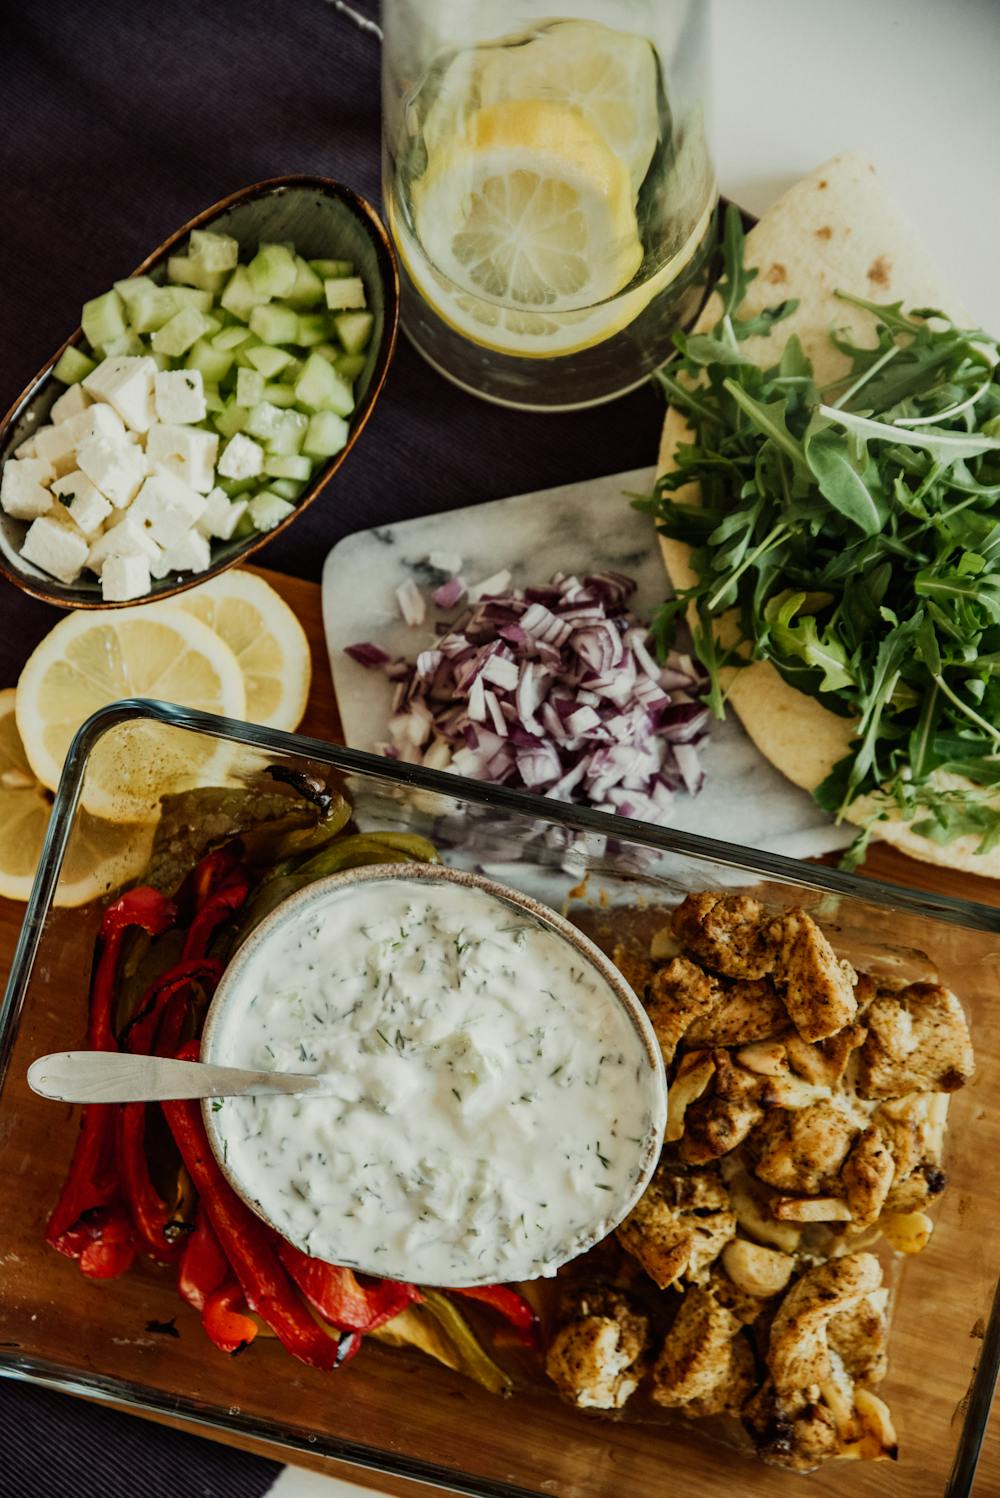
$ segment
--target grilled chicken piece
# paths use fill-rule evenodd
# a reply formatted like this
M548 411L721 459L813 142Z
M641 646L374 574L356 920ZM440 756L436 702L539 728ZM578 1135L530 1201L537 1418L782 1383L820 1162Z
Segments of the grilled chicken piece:
M715 1072L710 1092L699 1100L689 1105L684 1116L684 1134L680 1144L680 1153L685 1162L692 1165L703 1164L727 1154L743 1142L764 1116L761 1096L766 1079L741 1067L732 1060L728 1052L720 1049L713 1052Z
M768 1379L744 1408L744 1415L755 1436L761 1455L766 1462L800 1472L812 1472L824 1461L839 1454L840 1443L834 1418L830 1410L816 1400L797 1401L794 1410L789 1410L779 1398L772 1382Z
M679 1408L688 1416L700 1417L712 1414L738 1414L756 1384L754 1357L749 1343L741 1332L741 1318L719 1302L709 1289L697 1287L687 1290L654 1368L651 1398L660 1405Z
M932 983L915 983L895 994L880 994L869 1007L866 1016L868 1032L860 1053L859 1089L863 1096L873 1098L898 1097L906 1093L931 1091L952 1092L964 1085L974 1071L974 1060L967 1022L959 1001L950 990Z
M720 995L720 988L716 979L684 956L674 958L654 974L650 985L647 1012L661 1047L665 1064L669 1066L673 1059L679 1041L693 1021L707 1014L715 1005Z
M645 1355L649 1340L648 1319L637 1314L621 1292L602 1287L578 1293L569 1307L570 1317L557 1331L549 1347L546 1360L546 1372L565 1397L580 1408L617 1409L622 1407L637 1387L645 1370Z
M796 1033L783 1037L789 1064L797 1074L812 1084L834 1088L839 1086L853 1051L864 1042L866 1032L861 1024L849 1024L832 1036L810 1045Z
M709 1046L739 1046L774 1035L787 1027L787 1013L770 980L764 979L736 980L722 987L715 1005L690 1025L684 1035L685 1043Z
M946 1093L925 1093L912 1094L882 1102L873 1116L873 1122L878 1128L894 1161L894 1176L885 1204L886 1210L908 1213L921 1208L947 1185L947 1178L940 1166L950 1095Z
M833 1318L856 1307L859 1301L881 1287L881 1269L875 1255L861 1252L832 1259L809 1270L799 1278L783 1299L772 1324L766 1361L779 1398L786 1401L830 1379L833 1367L829 1352L829 1324Z
M688 895L673 914L672 925L675 936L694 957L713 970L728 977L743 979L758 979L767 976L774 966L774 953L761 939L761 929L764 918L763 906L754 899L743 896L727 896L710 892Z
M640 1201L617 1229L618 1240L662 1290L683 1278L696 1282L707 1276L707 1270L736 1231L736 1219L729 1202L728 1193L716 1169L684 1171L661 1164Z
M774 950L773 972L776 989L783 1000L789 1016L803 1040L813 1042L832 1036L853 1021L857 1008L854 990L856 976L849 963L837 959L828 941L813 919L800 908L794 908L772 922L766 929L762 940Z
M880 1288L863 1297L853 1306L831 1317L828 1329L828 1342L830 1349L838 1355L846 1371L855 1382L868 1386L877 1384L884 1378L887 1367L886 1349L888 1336L887 1319L888 1289Z
M755 1172L758 1178L784 1192L813 1195L835 1190L840 1170L858 1133L857 1125L831 1100L824 1099L797 1110L774 1109L769 1113L753 1134L750 1147L756 1158Z
M841 1175L842 1184L854 1226L858 1230L870 1226L879 1215L887 1199L895 1173L894 1160L880 1129L872 1124L858 1137L844 1163Z

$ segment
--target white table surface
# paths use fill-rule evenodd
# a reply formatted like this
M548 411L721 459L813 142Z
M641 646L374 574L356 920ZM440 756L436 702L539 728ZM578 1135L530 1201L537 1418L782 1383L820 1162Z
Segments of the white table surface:
M851 148L867 149L974 317L989 329L1000 329L1000 154L1000 0L721 0L714 0L714 145L722 192L758 215L792 182L829 157ZM360 1488L289 1467L278 1477L271 1498L360 1498Z

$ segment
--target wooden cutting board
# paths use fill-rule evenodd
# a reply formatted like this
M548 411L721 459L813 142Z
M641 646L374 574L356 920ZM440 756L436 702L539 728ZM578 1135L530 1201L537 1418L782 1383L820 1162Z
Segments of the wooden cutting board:
M319 586L313 583L261 569L253 569L266 579L295 611L309 639L312 652L312 689L301 732L331 742L343 742L340 719L331 680L323 629ZM866 876L1000 907L1000 883L918 863L891 849L874 846L863 871ZM367 1472L324 1457L301 1453L244 1437L217 1437L227 1443L277 1460L292 1462L397 1498L418 1498L419 1494L446 1497L444 1490ZM976 1491L987 1498L1000 1492L1000 1419L995 1414L984 1449ZM0 979L6 981L23 914L23 906L0 899ZM709 1488L686 1479L685 1490L689 1498L717 1498L721 1488L713 1481ZM158 1423L193 1430L185 1422L163 1417ZM725 1481L721 1451L718 1477ZM734 1467L732 1477L739 1479Z

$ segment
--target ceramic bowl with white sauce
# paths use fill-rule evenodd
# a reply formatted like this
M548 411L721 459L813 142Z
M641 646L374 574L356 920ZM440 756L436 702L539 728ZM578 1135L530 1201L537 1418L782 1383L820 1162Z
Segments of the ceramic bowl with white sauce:
M202 1039L202 1059L217 1064L329 1075L330 1093L218 1100L204 1104L209 1140L232 1187L275 1229L311 1256L382 1276L431 1285L473 1285L546 1276L608 1234L634 1206L648 1183L662 1147L667 1087L660 1049L642 1005L609 959L570 923L524 894L470 873L421 863L350 870L316 882L285 901L249 936L230 963L212 1002Z

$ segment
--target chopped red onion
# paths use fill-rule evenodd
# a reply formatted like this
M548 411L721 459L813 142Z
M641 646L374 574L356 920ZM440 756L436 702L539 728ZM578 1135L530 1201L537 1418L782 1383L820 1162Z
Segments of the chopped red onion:
M424 598L413 579L409 578L395 590L396 597L401 614L406 624L411 627L416 627L423 623L425 617L426 607Z
M420 652L414 664L389 658L376 645L360 644L347 648L352 658L387 675L396 684L389 744L379 747L399 759L497 783L508 783L561 800L582 802L609 813L665 824L671 818L679 788L696 795L704 781L698 747L708 730L709 711L698 699L706 684L689 657L674 651L662 666L654 659L648 629L625 610L635 582L613 571L579 577L557 573L549 584L510 591L510 573L504 569L469 589L454 575L431 594L438 608L454 608L464 595L467 605L451 623L437 623L433 645ZM410 623L418 611L406 583L398 592L401 611ZM417 593L421 618L424 599Z

